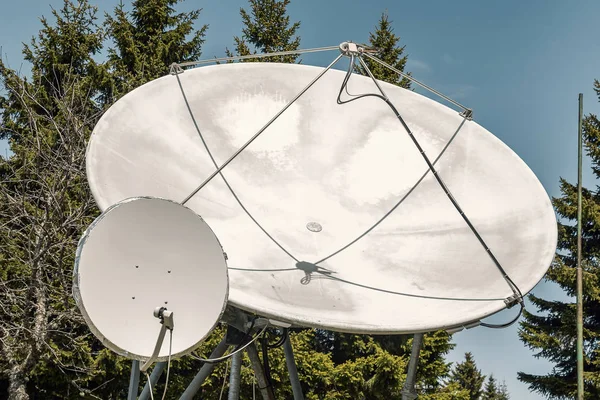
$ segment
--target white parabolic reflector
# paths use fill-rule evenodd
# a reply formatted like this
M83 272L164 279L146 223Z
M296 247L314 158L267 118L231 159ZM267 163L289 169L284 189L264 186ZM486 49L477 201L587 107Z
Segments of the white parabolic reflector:
M90 329L111 350L130 358L147 359L152 355L161 327L160 321L152 314L157 307L163 307L173 312L172 355L176 357L193 351L212 330L219 321L226 305L228 292L228 274L223 252L220 244L208 225L190 209L171 201L154 198L133 198L118 203L104 211L88 228L79 242L74 273L74 297ZM159 354L159 360L169 358L169 340L167 336Z
M513 294L505 279L436 181L422 157L392 111L380 98L368 97L341 106L336 101L345 73L330 70L222 171L225 178L217 176L185 204L210 223L228 255L230 286L229 301L237 307L301 325L358 333L405 333L460 326L504 309L504 300ZM555 250L557 236L555 215L546 191L526 164L510 149L487 130L453 110L416 93L385 83L380 83L439 172L444 182L511 278L524 294L532 289L548 269ZM193 123L176 76L170 75L151 82L124 96L105 113L92 134L87 155L88 179L97 203L102 209L131 196L158 196L181 202L216 169ZM197 68L180 73L179 78L202 136L217 165L221 165L324 69L317 67L270 63L238 63ZM354 76L349 85L349 93L373 93L377 90L370 78Z

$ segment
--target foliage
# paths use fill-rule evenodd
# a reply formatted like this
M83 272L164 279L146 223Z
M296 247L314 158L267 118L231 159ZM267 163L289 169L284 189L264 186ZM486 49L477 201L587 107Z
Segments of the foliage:
M485 387L482 396L482 400L496 400L497 392L498 394L498 388L496 383L496 379L491 375L490 375L485 385Z
M118 97L151 80L167 74L172 63L178 63L200 59L201 49L208 26L204 25L197 29L194 25L200 15L201 10L194 10L189 12L177 13L174 7L183 0L134 0L132 12L126 12L124 2L114 8L114 16L107 15L105 26L115 47L108 48L109 62L114 81L114 96ZM188 35L192 35L188 41Z
M519 371L518 378L529 385L530 389L550 398L559 399L575 399L577 394L576 345L576 303L544 299L531 294L529 298L540 313L525 312L519 333L521 340L531 349L536 351L535 356L545 358L554 364L553 370L545 375L536 375ZM585 399L600 399L600 363L598 341L600 337L600 271L598 267L598 257L600 253L600 195L598 188L592 189L584 188L582 192L582 231L584 283L583 289L584 319L584 361ZM561 196L552 200L557 213L561 220L558 225L558 247L556 256L545 279L557 284L569 296L576 297L576 285L577 229L575 223L577 216L577 186L572 184L561 178L560 182ZM596 178L600 177L600 121L597 116L590 114L584 120L584 142L586 151L592 162L592 169ZM600 82L595 81L595 89L600 101Z
M392 23L389 19L388 14L383 12L376 28L375 33L370 33L369 40L369 46L378 50L376 57L400 71L403 72L409 56L404 55L405 46L399 46L400 38L393 32ZM365 57L365 62L371 72L377 79L408 89L410 88L410 80L401 76L395 72L380 64ZM363 75L368 75L367 71L361 66L356 69Z
M71 297L71 283L76 244L81 234L98 213L87 185L85 173L85 151L88 138L100 115L110 103L115 93L154 77L162 70L151 56L162 57L162 63L179 57L196 57L202 35L200 31L190 43L181 40L191 29L189 25L198 13L172 15L174 10L168 7L176 2L135 2L133 12L138 41L144 33L144 44L124 49L123 55L132 57L120 63L113 58L108 66L95 60L102 48L107 32L97 24L96 9L85 0L76 3L65 0L61 9L53 12L54 24L42 17L42 30L23 50L24 58L31 63L31 78L26 80L0 61L0 78L5 94L0 100L1 119L0 137L8 139L13 155L7 159L0 158L0 282L0 366L2 386L7 388L10 399L87 397L108 399L126 397L130 362L109 351L91 335ZM113 41L121 40L115 35L117 24L109 26ZM171 32L165 28L177 23L181 24ZM145 18L157 23L152 30ZM145 52L144 57L138 57L137 50ZM153 67L144 69L146 61ZM119 84L128 78L127 86Z
M479 400L482 394L482 387L485 377L478 369L471 353L468 351L465 355L465 360L455 366L452 372L450 380L458 384L462 388L467 390L470 400Z
M8 159L0 158L0 261L2 265L0 298L1 310L0 321L2 377L8 385L9 399L28 399L28 392L38 392L50 397L83 391L81 387L94 378L93 357L98 348L87 341L89 333L75 307L70 291L76 241L80 233L95 215L95 208L85 180L84 158L86 141L103 106L95 101L105 80L105 70L92 59L101 47L103 32L96 26L95 9L84 1L77 4L65 0L62 10L53 12L56 22L54 27L43 17L41 34L24 48L24 56L32 65L31 81L22 78L0 61L0 79L6 95L0 99L2 114L0 136L9 140L14 155Z
M491 374L487 381L482 395L481 400L508 400L509 398L508 392L505 383L498 385L496 379Z
M241 7L240 12L243 24L242 37L234 36L235 48L237 55L244 56L259 53L266 53L297 50L300 44L300 37L295 35L300 26L300 22L296 22L290 25L290 18L287 14L287 8L291 0L249 0L250 6L250 13ZM262 58L261 61L292 63L297 61L299 55L287 55ZM234 55L228 48L226 52L229 57ZM245 61L258 61L256 58ZM252 53L251 47L254 49Z

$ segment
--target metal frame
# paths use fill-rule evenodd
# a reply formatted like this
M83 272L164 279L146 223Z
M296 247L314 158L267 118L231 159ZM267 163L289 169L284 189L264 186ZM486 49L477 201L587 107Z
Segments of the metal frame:
M150 382L152 387L154 388L167 365L165 361L156 363L150 376ZM147 400L151 397L150 392L150 386L148 382L147 382L144 387L139 397L139 400Z
M230 377L229 386L228 396L228 400L238 400L240 395L241 372L242 358L242 353L235 353L231 359Z
M296 365L291 342L289 335L289 332L286 331L285 335L286 335L283 345L286 363L288 371L293 394L294 400L304 400L303 392L301 387Z
M405 384L402 390L402 400L412 400L417 399L418 395L415 388L417 368L419 359L420 351L422 347L424 337L423 333L418 333L414 335L413 340L411 352L411 356L409 362Z
M192 381L188 386L180 398L180 400L192 400L197 392L200 390L202 384L211 373L215 366L215 363L205 363L201 368ZM222 356L225 352L229 346L228 346L225 335L222 340L212 352L209 358L218 358Z
M369 47L350 42L344 42L337 46L333 46L311 49L209 59L194 62L178 63L172 63L170 73L176 76L185 72L184 67L201 65L210 63L251 59L335 50L339 50L341 54L280 111L246 143L224 163L220 166L181 203L184 204L189 200L211 180L216 176L271 124L344 56L358 59L373 79L383 97L387 97L365 64L363 58L367 58L371 61L381 65L427 90L461 109L460 115L469 120L473 119L473 110L468 108L374 56L378 51ZM408 367L406 381L402 391L402 400L412 400L418 398L415 388L416 376L420 352L423 344L423 333L418 333L414 335L410 359ZM275 400L272 388L267 381L263 365L259 357L256 343L251 343L246 350L258 383L259 389L264 400ZM295 400L304 400L291 343L288 334L283 344L286 363ZM240 351L232 356L232 360L229 391L228 396L229 400L238 400L240 392L241 369L242 357ZM205 379L210 375L214 367L214 363L205 363L180 398L184 400L193 398L200 388ZM240 327L246 326L248 319L247 314L236 308L232 307L222 316L225 321L233 326ZM139 383L139 361L133 361L128 400L132 398L132 393L137 390ZM150 382L155 385L166 366L166 362L158 362L155 367L150 377ZM211 354L211 358L221 358L228 346L224 337ZM144 400L148 398L149 392L149 386L147 382L139 398Z
M140 360L133 360L132 363L128 393L128 400L136 400L138 396L140 376Z
M252 343L246 350L252 366L255 375L257 380L259 390L264 400L275 400L275 396L272 388L267 380L263 367L263 365L260 360L257 349L256 344Z

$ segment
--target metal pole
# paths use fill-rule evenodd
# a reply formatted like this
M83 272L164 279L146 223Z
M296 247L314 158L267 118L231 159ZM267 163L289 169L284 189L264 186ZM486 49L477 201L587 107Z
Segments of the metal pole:
M251 362L254 373L257 379L258 386L262 396L264 400L276 400L272 389L269 383L267 382L263 367L263 366L258 355L258 351L255 342L246 348L247 353Z
M140 370L140 364L139 360L132 360L132 367L130 376L130 380L128 394L128 400L136 400L138 395L139 390Z
M290 338L288 333L286 331L286 337L283 345L286 363L291 383L294 400L304 400L302 390L299 379Z
M581 263L582 257L582 152L583 148L582 141L583 96L581 92L579 96L578 135L578 200L577 223L577 374L578 400L583 400L584 396L584 385L583 374L584 370L583 355L583 274Z
M238 400L240 395L241 368L242 360L242 352L238 352L233 355L231 359L230 379L228 395L228 400Z
M157 362L150 376L150 381L152 385L152 388L154 388L159 379L163 372L168 362ZM148 400L150 397L150 388L148 382L147 382L144 387L143 391L140 395L139 400Z
M418 364L419 356L423 341L423 333L418 333L414 335L413 340L410 360L409 362L406 380L405 384L402 390L402 400L412 400L417 399L417 394L415 389L416 375Z
M197 392L200 390L202 384L211 373L215 366L215 363L204 363L204 364L184 392L180 398L180 400L192 400ZM213 350L209 358L217 358L223 356L228 346L226 342L226 337L224 337L214 350Z

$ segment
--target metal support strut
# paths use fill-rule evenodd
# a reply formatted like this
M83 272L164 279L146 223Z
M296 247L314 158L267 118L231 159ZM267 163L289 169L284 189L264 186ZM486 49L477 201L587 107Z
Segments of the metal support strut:
M142 392L140 395L139 400L148 400L150 397L150 388L149 382L151 385L153 389L156 385L166 366L167 366L167 362L157 362L150 376L150 381L146 383Z
M415 388L416 376L417 369L420 352L422 346L423 340L423 333L418 333L414 335L413 340L410 360L409 362L406 380L405 384L402 390L402 400L413 400L418 398L417 393Z
M241 368L242 360L242 352L237 352L239 353L235 353L231 359L230 378L228 397L228 400L238 400L240 395Z
M154 311L154 316L160 320L161 328L154 350L150 358L141 366L140 371L143 372L147 371L147 370L158 357L158 355L162 347L165 335L167 330L173 330L174 324L173 312L169 311L164 307L157 307Z
M197 392L200 390L202 384L211 373L214 368L216 364L212 363L204 363L204 364L196 375L193 379L180 398L180 400L192 400ZM222 357L228 347L228 343L227 345L225 336L217 346L212 352L210 356L211 359Z
M285 332L286 336L283 345L286 363L288 371L293 394L294 400L304 400L302 390L299 379L296 365L294 357L293 350L290 339L289 333Z
M274 392L273 392L272 388L266 378L264 370L258 354L258 351L256 346L253 342L246 350L250 360L254 373L256 377L259 389L264 400L275 400Z
M140 371L139 360L132 360L132 367L130 377L130 381L128 393L128 400L136 400L138 396L138 392L140 377Z

